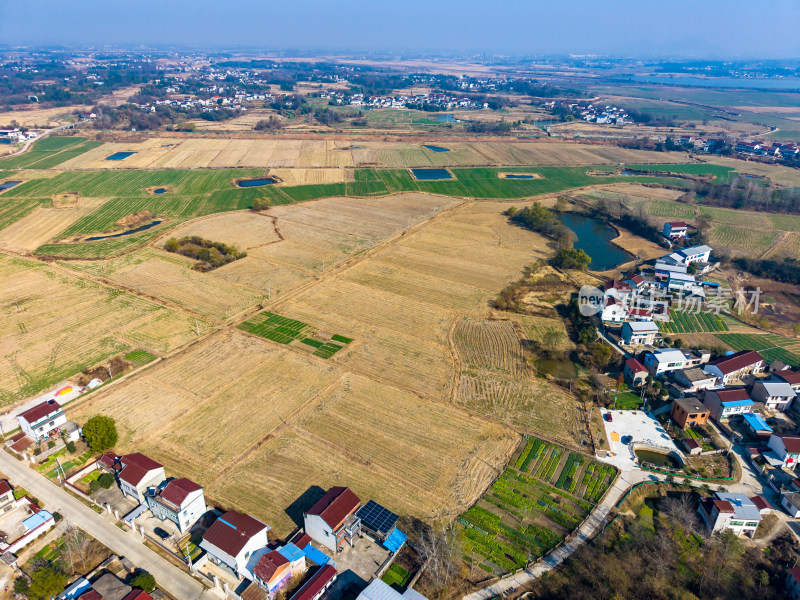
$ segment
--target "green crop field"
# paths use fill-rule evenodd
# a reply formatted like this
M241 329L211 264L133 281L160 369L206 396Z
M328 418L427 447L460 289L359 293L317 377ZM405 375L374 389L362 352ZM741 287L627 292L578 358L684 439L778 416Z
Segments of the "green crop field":
M735 350L755 350L768 362L779 360L794 367L800 367L800 341L772 334L757 334L725 333L715 335L718 339Z
M682 311L670 309L670 322L659 322L659 328L662 332L672 334L683 333L718 332L730 330L728 325L719 315L707 312L702 312Z
M713 227L709 235L709 244L713 247L717 247L721 246L751 254L759 254L769 248L775 241L779 234L776 230L766 231L745 228L739 226L718 224Z
M638 171L657 172L665 172L690 175L709 175L715 177L714 181L718 183L724 183L735 170L731 167L709 164L686 163L688 164L633 165L626 165L627 168L634 169Z
M133 363L137 366L145 365L157 359L157 357L144 350L134 350L124 355L124 359Z
M98 241L66 244L53 243L43 245L36 249L35 255L68 259L91 259L113 257L133 250L147 243L159 234L182 221L183 220L175 220L160 225L145 231L127 236Z
M599 463L583 455L568 452L562 448L535 438L526 438L518 453L503 473L476 504L458 518L462 528L463 559L490 573L500 576L524 567L527 563L540 557L553 548L588 515L616 476L616 469Z
M694 219L694 210L692 206L678 202L656 199L654 199L649 202L647 210L650 215L671 218Z
M0 169L49 169L103 144L101 142L89 141L85 138L79 137L52 137L36 142L31 150L21 155L0 160Z
M265 311L242 323L238 327L243 330L282 344L289 344L296 340L314 349L313 355L326 359L331 357L344 347L340 344L334 343L329 340L321 340L315 337L317 333L314 327L305 323ZM337 341L350 340L342 343L349 343L353 340L339 335L334 335L331 339Z
M30 213L37 207L52 207L52 200L49 198L29 198L6 202L0 197L0 229L5 228Z

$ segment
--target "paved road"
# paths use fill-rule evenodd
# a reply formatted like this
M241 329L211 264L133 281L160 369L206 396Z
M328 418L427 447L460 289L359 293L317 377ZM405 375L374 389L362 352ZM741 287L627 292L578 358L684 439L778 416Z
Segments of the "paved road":
M0 470L15 484L24 488L43 502L47 510L59 512L73 524L85 531L119 555L127 558L137 566L151 573L160 587L179 600L192 600L200 598L206 589L202 584L142 544L140 538L134 532L122 530L71 495L4 451L0 451Z
M47 130L35 138L28 139L19 150L5 155L4 158L16 156L23 154L29 149L32 144L48 136L52 133L75 126L72 124L66 124Z

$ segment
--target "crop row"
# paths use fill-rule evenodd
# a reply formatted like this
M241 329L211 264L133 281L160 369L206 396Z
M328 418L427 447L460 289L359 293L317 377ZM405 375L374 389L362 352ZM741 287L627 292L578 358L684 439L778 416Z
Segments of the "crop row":
M682 311L670 309L670 315L671 321L667 323L661 323L661 330L668 333L720 332L729 330L727 323L718 315L707 312L696 312Z

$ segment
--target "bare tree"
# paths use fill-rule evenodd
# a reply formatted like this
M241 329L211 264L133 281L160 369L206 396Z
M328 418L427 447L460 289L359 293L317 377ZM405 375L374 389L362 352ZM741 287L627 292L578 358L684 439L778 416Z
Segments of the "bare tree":
M420 535L420 552L427 565L426 569L430 580L435 581L441 590L446 590L451 583L460 575L462 567L460 542L457 529L454 523L438 520L423 530Z

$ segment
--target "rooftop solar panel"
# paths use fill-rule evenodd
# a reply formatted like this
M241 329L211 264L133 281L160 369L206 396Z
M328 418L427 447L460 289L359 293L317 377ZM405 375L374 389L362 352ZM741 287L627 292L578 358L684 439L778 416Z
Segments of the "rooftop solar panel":
M397 515L372 500L370 500L367 504L358 510L356 514L361 520L363 525L367 528L379 533L386 534L395 526L398 519Z

